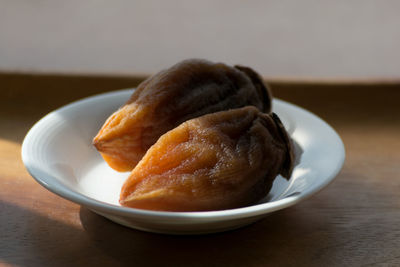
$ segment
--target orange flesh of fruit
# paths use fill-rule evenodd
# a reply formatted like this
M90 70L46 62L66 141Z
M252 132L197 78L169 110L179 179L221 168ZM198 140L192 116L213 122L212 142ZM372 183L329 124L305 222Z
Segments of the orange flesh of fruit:
M94 146L101 154L106 162L114 169L118 171L131 171L141 159L149 148L157 141L160 136L187 120L211 113L252 105L264 112L269 112L271 107L271 96L259 75L249 68L238 66L232 67L219 63L214 63L203 60L194 59L184 61L156 74L140 84L126 104L109 117L93 141Z
M285 163L292 159L290 143L287 142L287 137L273 117L262 113L254 107L246 107L238 109L210 114L185 122L176 128L163 135L148 151L131 173L121 190L120 203L124 206L142 209L174 211L194 211L217 210L241 207L255 202L267 194L276 176L280 173L290 174L292 166Z

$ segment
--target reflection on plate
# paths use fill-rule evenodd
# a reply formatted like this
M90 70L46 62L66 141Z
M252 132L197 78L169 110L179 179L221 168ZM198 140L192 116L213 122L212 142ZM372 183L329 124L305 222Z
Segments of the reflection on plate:
M87 207L97 213L126 226L147 231L178 234L196 234L216 232L237 228L255 221L274 211L290 206L315 193L332 181L342 167L345 156L344 146L340 138L332 128L321 119L309 112L289 103L275 99L273 103L273 111L278 114L297 147L298 161L291 178L287 181L281 177L277 177L270 192L260 203L247 207L228 210L204 212L158 212L121 207L118 202L121 185L130 173L118 173L108 166L91 144L93 138L104 122L106 118L127 100L134 89L129 89L95 96L72 103L49 114L36 123L26 136L22 148L22 159L28 171L44 187L62 197Z

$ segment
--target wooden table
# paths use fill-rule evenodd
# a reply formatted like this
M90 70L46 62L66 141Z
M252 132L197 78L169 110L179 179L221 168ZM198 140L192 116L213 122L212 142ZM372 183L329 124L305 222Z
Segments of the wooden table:
M73 100L99 92L137 85L141 77L92 77L1 74L0 79L0 262L6 266L116 266L129 264L133 266L159 265L182 266L344 266L377 265L400 266L400 82L306 82L270 81L275 96L299 105L319 115L333 126L344 140L347 156L344 167L334 182L315 196L294 206L275 213L265 219L245 228L229 232L202 236L172 236L147 233L126 228L95 214L87 209L54 195L35 182L25 170L20 157L21 143L26 132L37 120L48 112Z

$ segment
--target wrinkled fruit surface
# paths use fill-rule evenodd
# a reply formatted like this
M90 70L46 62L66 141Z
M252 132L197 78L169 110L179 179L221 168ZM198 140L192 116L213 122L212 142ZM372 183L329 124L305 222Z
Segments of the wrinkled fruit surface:
M290 140L278 117L274 114L263 114L257 108L249 106L242 108L205 115L185 122L176 128L166 133L152 146L134 169L122 188L120 199L121 205L141 209L172 211L199 211L229 209L249 205L259 200L268 193L276 176L281 174L289 179L293 166L293 154Z
M241 66L231 67L221 63L214 63L203 60L192 59L184 61L151 77L139 85L127 103L112 115L107 120L92 142L101 153L106 162L117 171L129 171L133 169L149 148L163 134L179 125L184 121L209 113L252 105L264 112L270 112L271 106L271 96L258 74L249 68Z

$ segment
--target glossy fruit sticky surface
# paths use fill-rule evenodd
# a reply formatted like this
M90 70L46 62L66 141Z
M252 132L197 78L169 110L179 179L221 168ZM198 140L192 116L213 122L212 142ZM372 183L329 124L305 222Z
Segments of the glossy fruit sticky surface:
M270 189L273 181L278 174L290 177L293 166L293 155L291 143L284 128L275 114L263 114L257 108L249 106L242 108L205 115L185 122L176 128L166 133L152 146L134 169L122 188L119 202L124 206L143 209L173 211L198 211L227 209L245 206L253 203L266 195Z
M187 120L211 113L251 105L264 112L271 112L271 96L267 88L257 73L249 68L241 66L232 67L221 63L214 63L203 60L192 59L181 62L166 70L160 72L140 84L126 104L109 117L92 142L110 166L118 171L129 171L133 169L147 151L158 139L161 135L174 128Z

